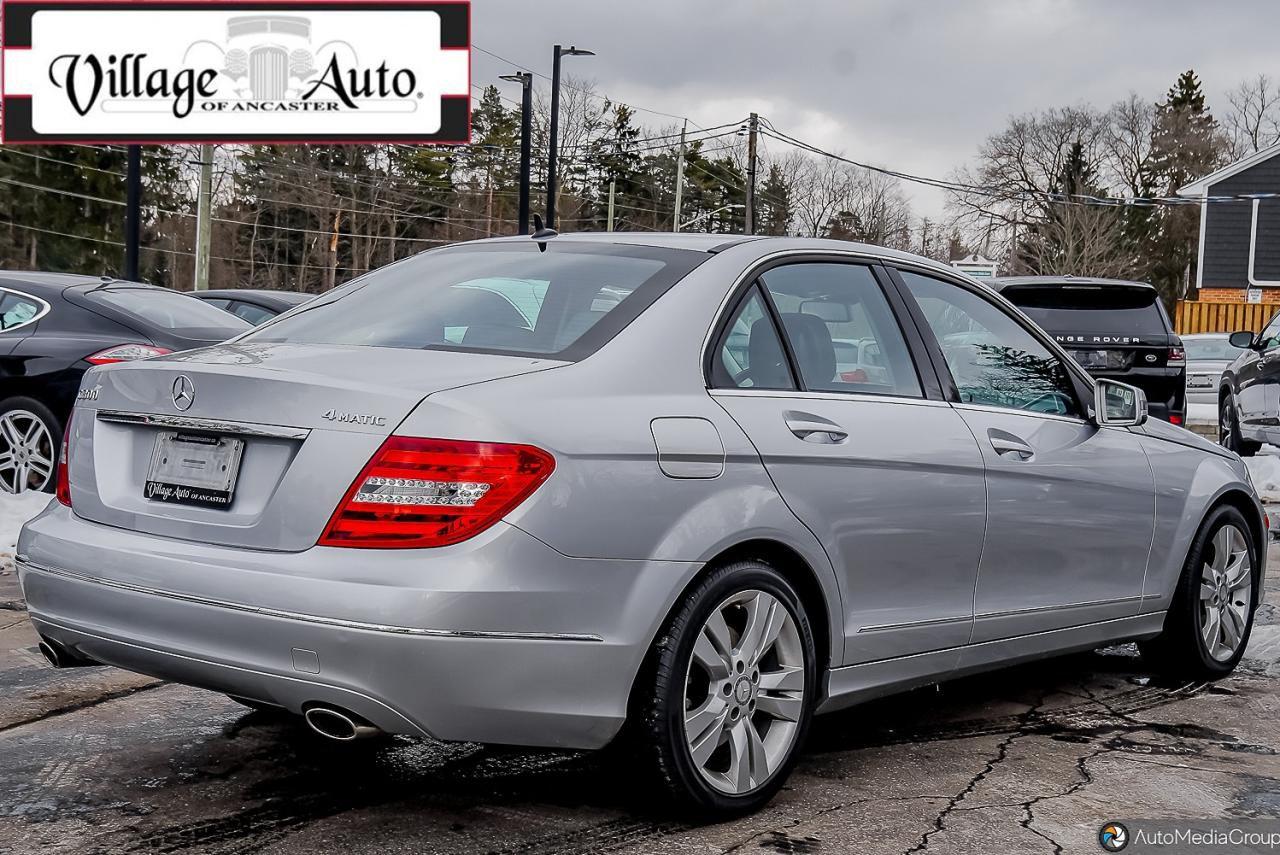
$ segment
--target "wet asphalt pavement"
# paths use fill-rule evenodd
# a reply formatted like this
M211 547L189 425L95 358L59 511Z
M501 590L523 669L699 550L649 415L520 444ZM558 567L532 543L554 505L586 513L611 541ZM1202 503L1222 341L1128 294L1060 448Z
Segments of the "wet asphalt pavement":
M218 695L99 667L55 671L36 653L34 632L13 596L13 577L0 577L0 853L379 853L736 853L1097 852L1096 829L1112 818L1280 818L1280 614L1280 551L1272 549L1269 591L1244 663L1234 676L1215 684L1163 682L1144 670L1131 647L1067 657L924 689L818 719L797 770L773 804L755 816L715 825L691 826L656 809L625 766L599 757L395 739L344 746L323 743L290 718L249 711Z

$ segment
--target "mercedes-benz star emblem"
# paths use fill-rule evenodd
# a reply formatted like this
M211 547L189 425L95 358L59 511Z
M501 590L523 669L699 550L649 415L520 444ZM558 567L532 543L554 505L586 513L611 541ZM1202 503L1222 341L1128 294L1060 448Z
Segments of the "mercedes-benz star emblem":
M172 397L174 405L178 410L186 411L193 405L195 398L195 387L193 381L185 375L179 375L174 381L172 387Z

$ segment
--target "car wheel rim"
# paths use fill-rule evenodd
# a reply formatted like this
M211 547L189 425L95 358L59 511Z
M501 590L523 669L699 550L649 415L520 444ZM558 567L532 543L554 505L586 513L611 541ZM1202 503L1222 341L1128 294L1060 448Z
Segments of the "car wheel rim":
M743 795L763 786L786 760L795 744L805 704L805 653L793 615L776 597L762 591L750 590L732 595L715 608L698 633L687 669L684 698L684 731L691 758L705 781L718 791L730 795Z
M0 417L0 488L9 493L44 490L53 478L55 454L53 439L48 427L40 417L26 410L13 410Z
M1215 661L1223 662L1230 659L1241 646L1247 625L1252 597L1252 566L1246 536L1236 525L1228 524L1218 530L1211 543L1212 554L1202 567L1199 593L1201 624L1200 629L1206 652Z
M1219 437L1220 445L1227 448L1231 448L1231 434L1232 428L1231 423L1232 415L1231 402L1228 400L1223 402L1220 419L1220 426Z

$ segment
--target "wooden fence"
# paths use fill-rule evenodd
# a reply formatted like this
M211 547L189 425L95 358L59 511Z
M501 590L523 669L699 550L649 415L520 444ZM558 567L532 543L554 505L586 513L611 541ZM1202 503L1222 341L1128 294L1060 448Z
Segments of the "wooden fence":
M1279 307L1273 304L1226 303L1190 301L1178 301L1176 306L1175 329L1179 335L1213 332L1231 332L1245 330L1260 332Z

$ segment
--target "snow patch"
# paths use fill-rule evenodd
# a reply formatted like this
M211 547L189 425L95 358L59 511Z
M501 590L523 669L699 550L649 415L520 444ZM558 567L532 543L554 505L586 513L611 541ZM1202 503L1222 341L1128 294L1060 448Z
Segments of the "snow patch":
M42 511L54 498L50 493L26 492L19 494L0 493L0 575L6 575L15 573L13 558L19 533L22 525Z
M1253 457L1242 458L1249 471L1251 479L1263 503L1280 503L1280 456L1272 446L1264 446L1263 451Z
M1186 410L1186 421L1187 425L1197 424L1218 426L1218 414L1217 407L1210 403L1188 403Z

